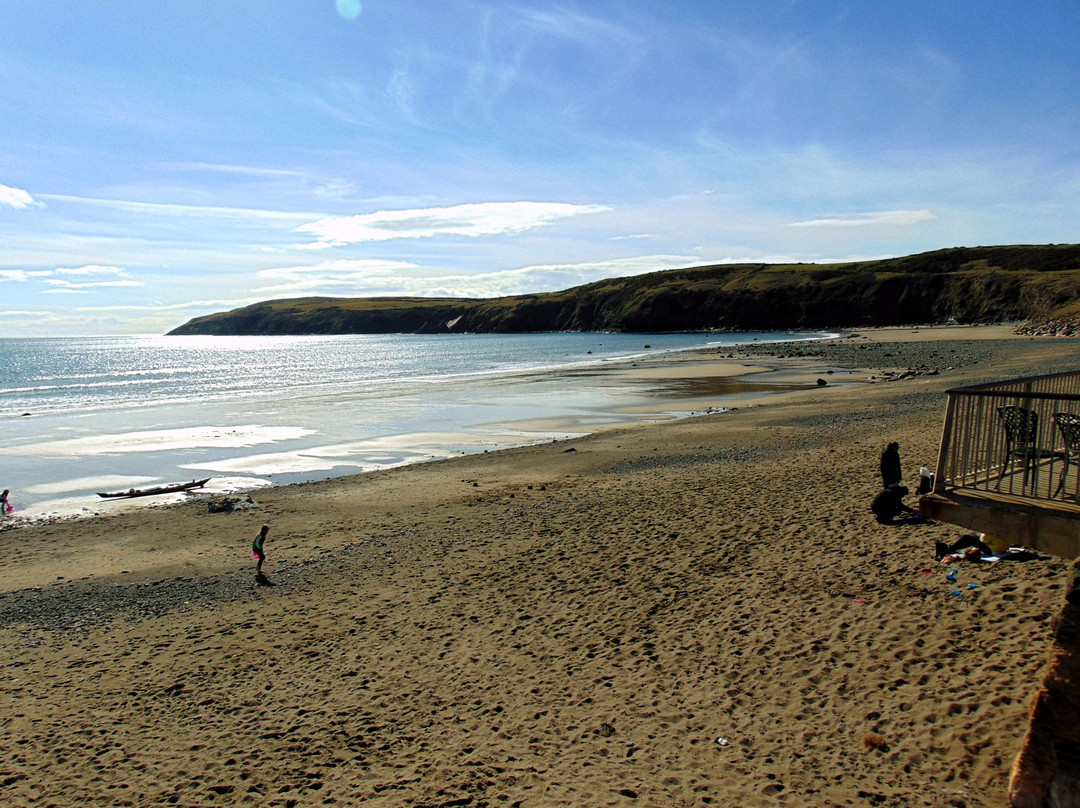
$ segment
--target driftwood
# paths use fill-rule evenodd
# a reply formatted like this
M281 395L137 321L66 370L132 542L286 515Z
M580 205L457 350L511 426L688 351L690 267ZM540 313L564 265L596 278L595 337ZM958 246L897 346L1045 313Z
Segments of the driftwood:
M142 489L131 488L125 491L111 492L98 492L98 496L104 498L132 498L182 492L186 491L190 492L197 488L202 488L212 478L206 478L187 482L175 483Z

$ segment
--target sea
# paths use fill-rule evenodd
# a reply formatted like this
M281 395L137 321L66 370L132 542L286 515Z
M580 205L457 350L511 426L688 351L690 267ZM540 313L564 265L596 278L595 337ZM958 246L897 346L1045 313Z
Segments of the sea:
M679 334L560 333L500 335L369 335L262 337L190 337L166 336L0 339L0 487L9 489L15 516L35 518L100 513L120 505L97 494L211 477L207 490L218 494L365 472L404 464L578 436L609 422L680 417L677 408L667 409L650 380L613 382L606 369L672 352L766 342L814 339L830 335L799 332Z

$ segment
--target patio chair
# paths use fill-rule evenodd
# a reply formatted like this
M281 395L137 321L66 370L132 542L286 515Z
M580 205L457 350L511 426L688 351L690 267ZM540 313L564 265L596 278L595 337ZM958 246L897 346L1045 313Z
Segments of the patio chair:
M1043 459L1056 457L1064 459L1064 453L1053 449L1038 446L1038 413L1030 409L1013 405L997 407L1006 435L1006 458L998 478L997 486L1000 490L1001 481L1010 467L1010 460L1014 459L1023 462L1023 487L1026 488L1033 472L1037 475L1039 465Z
M1076 462L1080 467L1080 415L1068 412L1058 412L1053 415L1055 423L1063 438L1065 449L1063 453L1064 465L1054 497L1058 496L1064 487L1071 462Z

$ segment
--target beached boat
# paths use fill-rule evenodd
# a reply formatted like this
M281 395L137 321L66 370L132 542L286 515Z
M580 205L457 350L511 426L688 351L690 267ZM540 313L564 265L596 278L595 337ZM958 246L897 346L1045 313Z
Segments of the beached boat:
M140 489L133 488L125 491L113 492L98 492L98 496L104 498L129 498L164 494L182 492L204 487L211 478L205 478L201 480L193 480L189 482L176 483Z

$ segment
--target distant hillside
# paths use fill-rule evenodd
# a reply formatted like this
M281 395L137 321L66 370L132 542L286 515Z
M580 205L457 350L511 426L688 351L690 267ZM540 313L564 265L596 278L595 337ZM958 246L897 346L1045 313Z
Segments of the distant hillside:
M196 318L170 332L176 335L293 335L314 334L593 331L640 332L727 330L825 329L944 322L1080 321L1080 245L955 248L892 259L841 264L756 264L704 266L601 281L558 292L487 299L413 298L309 298L269 301L226 312Z

